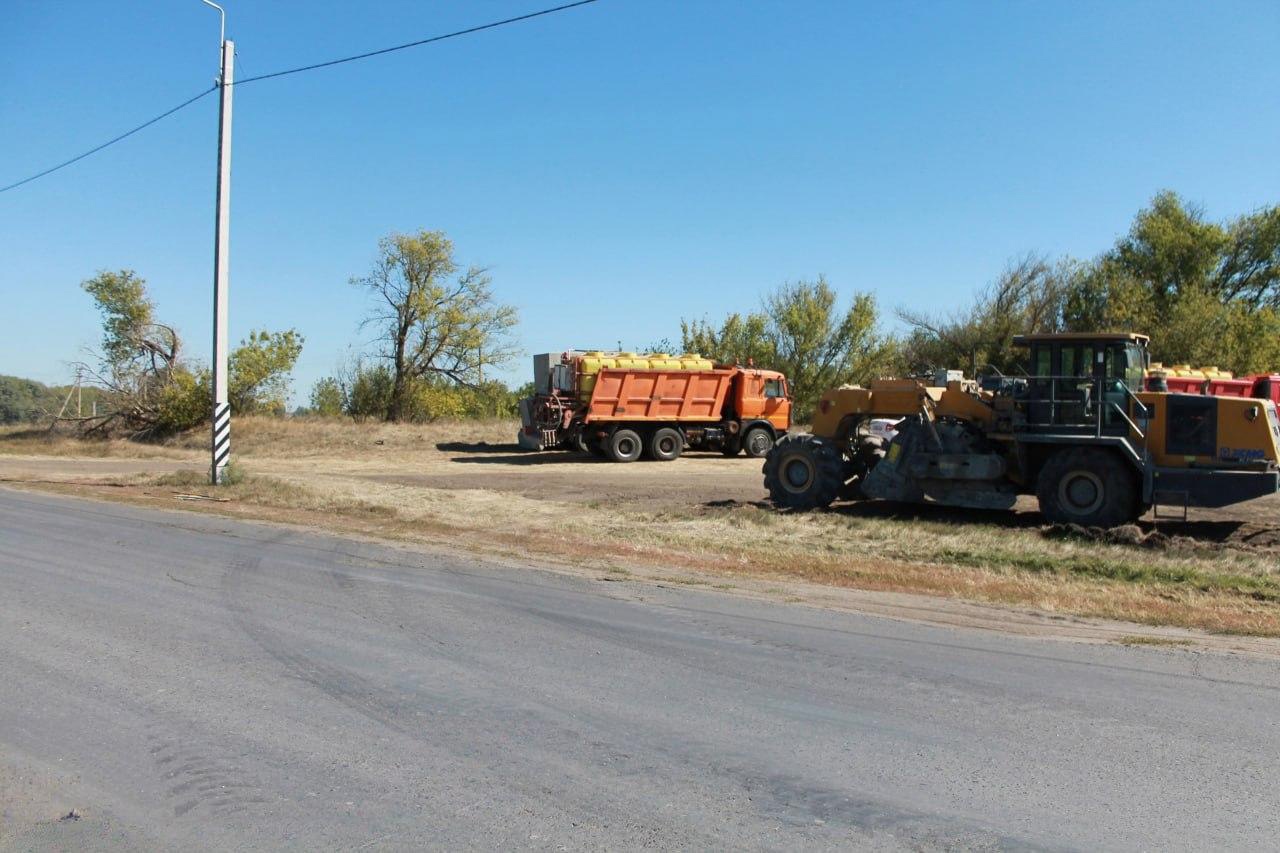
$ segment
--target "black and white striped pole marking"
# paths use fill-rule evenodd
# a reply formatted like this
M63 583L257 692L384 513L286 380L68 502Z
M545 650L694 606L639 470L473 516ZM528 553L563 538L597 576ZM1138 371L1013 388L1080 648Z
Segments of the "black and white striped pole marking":
M230 459L230 407L228 403L228 294L230 169L234 44L224 38L222 42L218 162L215 238L213 352L212 362L213 394L213 423L211 439L211 482L215 485L224 484L226 477L225 472Z
M214 484L222 482L225 474L225 470L230 454L230 431L231 423L230 406L226 403L220 403L217 408L214 419L212 438L212 453L214 477Z

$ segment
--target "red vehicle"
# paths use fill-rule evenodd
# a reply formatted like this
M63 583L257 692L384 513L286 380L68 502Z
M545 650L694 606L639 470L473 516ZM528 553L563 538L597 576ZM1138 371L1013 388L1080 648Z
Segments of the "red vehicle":
M1147 390L1215 396L1223 396L1262 399L1270 400L1280 406L1280 374L1252 374L1238 378L1226 374L1210 375L1196 371L1157 369L1148 374L1146 382Z
M582 450L617 462L630 462L642 457L671 462L687 448L717 449L729 457L744 451L751 457L763 458L790 426L791 402L785 376L775 371L732 365L718 365L697 356L569 351L556 358L550 354L534 356L535 394L520 403L522 426L519 442L528 449L566 448Z

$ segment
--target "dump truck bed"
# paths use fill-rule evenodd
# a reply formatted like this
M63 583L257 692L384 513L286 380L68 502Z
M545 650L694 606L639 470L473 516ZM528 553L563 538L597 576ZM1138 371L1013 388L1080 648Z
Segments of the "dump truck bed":
M734 377L739 372L733 369L691 370L640 370L617 368L604 368L599 371L592 392L584 422L633 421L716 421L722 418L725 403Z

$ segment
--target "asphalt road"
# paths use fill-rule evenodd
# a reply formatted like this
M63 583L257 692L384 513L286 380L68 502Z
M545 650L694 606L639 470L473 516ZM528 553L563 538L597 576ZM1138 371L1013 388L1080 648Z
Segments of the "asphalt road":
M1275 663L1184 651L1072 644L928 627L700 591L499 567L266 526L0 490L0 837L9 848L123 849L678 848L1274 849L1280 828L1280 670ZM81 819L55 820L75 808Z

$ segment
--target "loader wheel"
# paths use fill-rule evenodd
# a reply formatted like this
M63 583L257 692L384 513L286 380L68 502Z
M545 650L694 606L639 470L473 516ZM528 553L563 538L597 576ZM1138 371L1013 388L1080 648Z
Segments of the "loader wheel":
M683 450L684 441L683 436L674 428L661 428L654 432L649 441L648 448L650 457L657 461L672 461L678 458Z
M845 468L841 455L834 446L814 436L801 434L784 436L768 454L763 465L764 483L772 501L777 507L801 510L827 507L835 500L843 486Z
M773 436L769 430L763 427L756 427L747 431L742 440L742 445L749 457L754 458L765 458L775 444Z
M630 429L618 429L607 439L606 448L607 458L615 462L633 462L640 457L643 447L643 443L638 433Z
M1135 478L1123 460L1109 451L1090 448L1073 448L1058 451L1045 462L1038 479L1037 496L1042 514L1050 521L1056 523L1070 523L1086 526L1111 527L1136 520L1138 507Z

